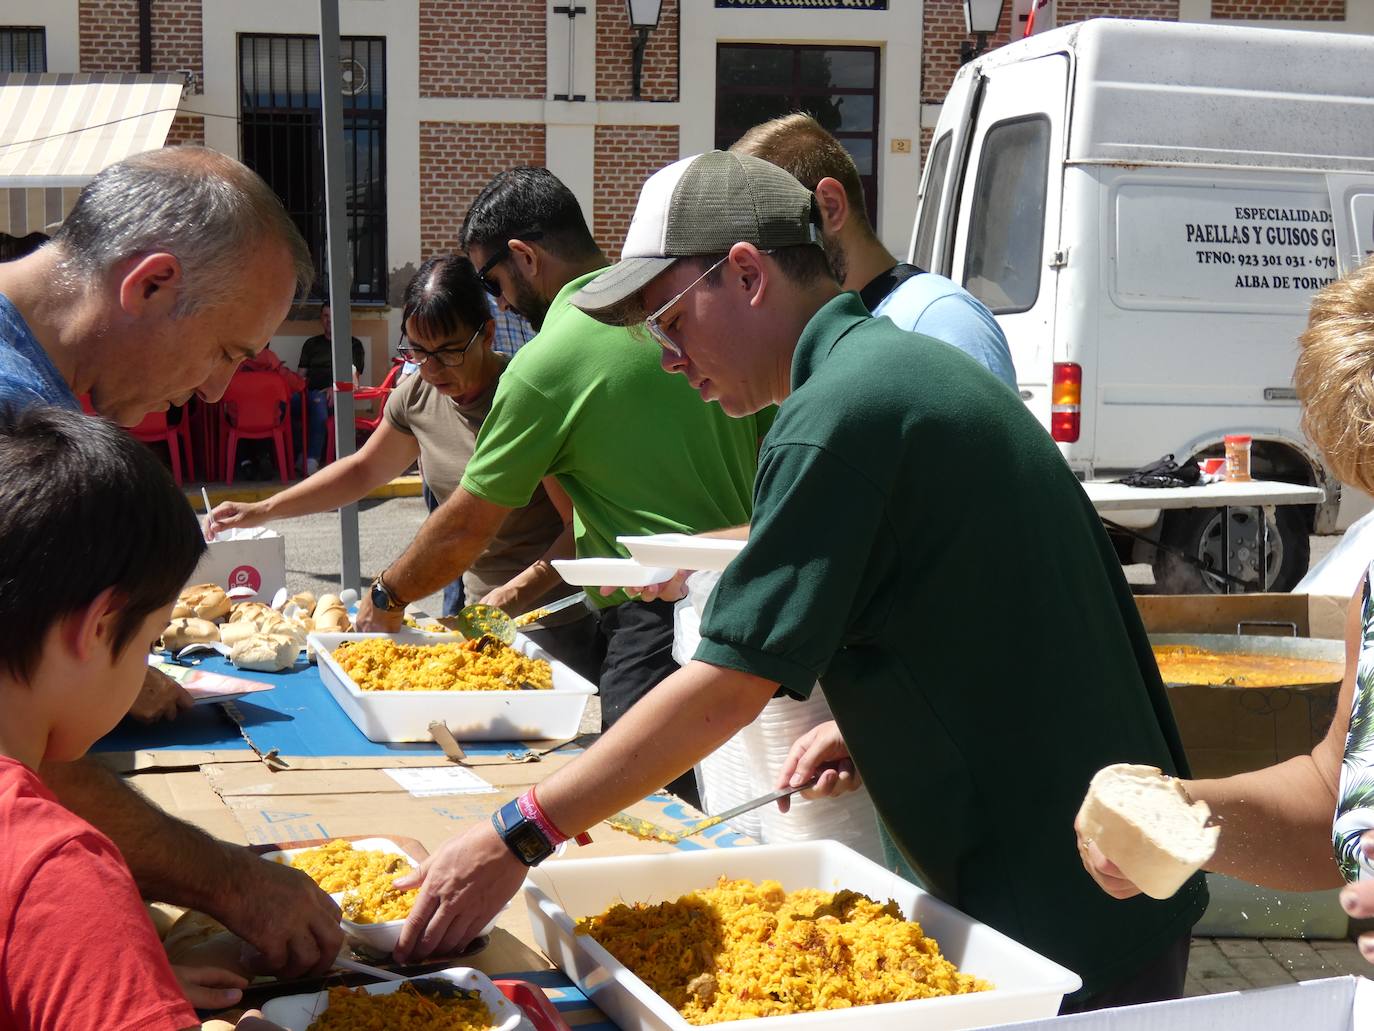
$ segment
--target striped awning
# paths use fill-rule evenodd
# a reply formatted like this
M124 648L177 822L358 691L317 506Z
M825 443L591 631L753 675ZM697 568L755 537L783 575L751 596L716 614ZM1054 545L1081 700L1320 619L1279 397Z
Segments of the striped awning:
M0 188L79 188L104 167L128 156L163 146L180 101L184 80L181 75L163 74L102 75L47 73L0 75Z

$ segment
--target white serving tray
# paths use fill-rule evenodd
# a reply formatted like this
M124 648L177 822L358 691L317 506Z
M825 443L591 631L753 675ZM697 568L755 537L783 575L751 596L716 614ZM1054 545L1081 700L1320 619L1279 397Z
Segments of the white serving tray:
M495 1031L533 1031L533 1027L523 1011L500 992L487 976L472 968L454 967L407 980L438 979L449 981L465 989L478 991L491 1012ZM280 997L269 1001L262 1007L263 1017L289 1031L305 1031L314 1020L327 1009L328 991ZM370 994L377 995L395 992L404 981L386 981L362 987Z
M626 548L636 562L647 565L693 570L721 571L746 547L747 541L718 538L698 538L683 534L670 533L644 536L619 536L616 541Z
M664 582L676 574L678 567L644 565L631 559L590 558L574 560L553 560L551 564L565 582L574 586L597 587L642 587Z
M552 664L553 690L362 692L333 659L332 651L343 642L385 636L404 644L431 645L444 642L432 634L408 631L395 634L310 634L307 639L316 652L321 680L334 699L365 736L373 742L431 742L428 727L431 721L442 720L458 741L553 739L576 737L587 701L598 689L524 636L518 634L512 647L524 655L544 659Z
M531 871L523 889L535 938L544 951L622 1031L690 1031L692 1025L591 938L574 934L575 919L601 913L617 902L658 903L713 885L720 876L779 881L785 889L857 890L879 901L894 899L908 919L915 919L961 970L992 982L995 988L989 992L792 1015L730 1021L730 1031L843 1031L917 1028L921 1031L953 1031L1055 1016L1063 996L1081 987L1079 976L941 902L910 883L834 841L811 842L610 858L550 861Z

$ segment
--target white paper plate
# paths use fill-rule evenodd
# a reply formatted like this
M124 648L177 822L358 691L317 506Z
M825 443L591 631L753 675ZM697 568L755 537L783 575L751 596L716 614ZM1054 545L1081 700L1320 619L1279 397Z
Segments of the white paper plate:
M505 997L485 975L471 968L455 967L422 976L451 982L465 989L478 991L491 1012L496 1031L532 1031L532 1026L519 1007ZM328 992L312 993L281 997L268 1001L262 1008L264 1018L290 1031L305 1031L314 1020L327 1009ZM397 990L404 981L388 981L364 986L369 995L388 994Z
M644 536L617 536L617 542L627 548L635 561L645 565L667 566L675 569L722 571L745 546L748 541L714 538L701 538L680 534L659 534Z
M603 587L642 587L663 582L671 578L676 572L678 567L670 567L645 565L631 559L590 558L575 560L553 560L552 565L566 583L576 586Z

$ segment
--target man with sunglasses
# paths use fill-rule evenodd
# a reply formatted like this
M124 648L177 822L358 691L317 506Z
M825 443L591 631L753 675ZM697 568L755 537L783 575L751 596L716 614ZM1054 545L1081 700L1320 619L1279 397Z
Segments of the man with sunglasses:
M1094 772L1119 760L1185 771L1181 748L1147 638L1101 522L1054 444L1013 392L964 352L870 316L857 294L841 292L820 245L814 195L778 166L746 155L715 152L671 164L645 183L618 266L581 286L572 305L613 325L647 320L662 365L736 416L781 404L761 453L749 543L724 573L704 613L695 659L664 681L584 754L494 817L432 854L397 951L400 960L466 942L564 837L587 829L700 759L754 719L779 689L804 699L819 679L844 736L807 735L784 763L779 782L798 787L819 774L815 794L850 787L861 774L878 810L927 890L1080 974L1084 988L1069 1006L1122 1005L1181 994L1190 927L1207 902L1200 874L1169 901L1108 899L1082 871L1072 831L1074 813ZM652 729L670 721L675 733L656 737Z
M770 422L768 414L735 419L702 401L683 379L664 375L653 352L638 333L597 322L571 305L568 299L607 270L607 258L593 240L574 195L546 169L519 168L498 175L476 198L464 221L460 239L488 293L529 320L538 331L504 372L475 451L455 494L431 515L410 548L382 572L358 612L359 629L392 630L399 627L405 603L428 594L468 567L506 511L524 505L543 479L551 476L570 496L577 514L577 555L625 557L618 535L703 532L748 522L758 443ZM678 667L672 658L673 608L668 601L632 602L622 590L607 597L596 595L603 728L614 724L641 697ZM669 784L670 789L694 804L698 797L691 772ZM667 722L658 731L666 735L674 732Z

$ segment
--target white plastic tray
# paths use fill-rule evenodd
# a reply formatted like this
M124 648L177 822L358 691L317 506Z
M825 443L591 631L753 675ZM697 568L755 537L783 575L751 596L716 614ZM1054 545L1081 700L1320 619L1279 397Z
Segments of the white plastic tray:
M747 541L715 538L699 538L681 534L659 534L644 536L617 536L617 542L627 548L635 561L645 565L663 566L675 569L721 571L746 547Z
M320 678L339 705L365 736L373 742L431 742L428 727L431 721L442 720L459 741L551 739L575 737L589 696L596 693L597 688L522 635L517 635L513 647L522 654L551 662L554 689L546 691L526 690L492 691L361 691L333 659L332 652L342 642L387 636L400 643L424 645L443 643L435 635L418 632L405 632L394 634L310 634L308 640L317 653Z
M631 559L590 558L575 560L553 560L552 565L566 583L577 586L632 587L642 587L663 582L671 578L677 571L678 566L670 567L644 565Z
M789 1028L826 1031L918 1028L922 1031L951 1031L1054 1016L1064 995L1081 987L1079 976L945 904L833 840L613 858L551 861L532 871L523 887L535 938L546 954L624 1031L688 1031L693 1026L590 937L574 935L574 919L601 913L617 902L658 903L714 884L718 877L778 880L787 891L810 887L831 891L850 888L880 900L895 899L907 918L917 920L961 970L992 982L994 990L966 995L729 1022L730 1031L785 1031Z
M449 981L465 989L478 991L492 1014L495 1031L533 1031L532 1025L518 1006L505 997L486 975L471 968L455 967L422 976ZM263 1017L289 1031L305 1031L314 1020L327 1009L328 991L280 997L269 1001L262 1007ZM397 990L404 981L388 981L364 986L367 993L375 995L388 994Z

